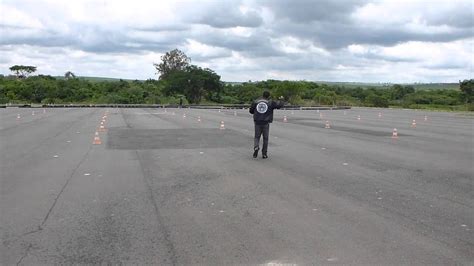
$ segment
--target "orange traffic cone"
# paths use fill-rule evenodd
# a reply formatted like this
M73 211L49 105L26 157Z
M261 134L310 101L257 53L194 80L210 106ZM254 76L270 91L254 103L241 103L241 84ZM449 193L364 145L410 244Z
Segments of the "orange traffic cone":
M359 114L357 117L357 120L361 120L361 116Z
M416 121L414 120L413 119L411 127L414 128L416 128Z
M186 114L184 112L183 117L184 118L186 118Z
M222 130L226 129L225 128L224 121L221 121L220 128Z
M200 122L201 122L201 119L199 115L197 121Z
M99 127L99 132L105 132L106 130L104 123L105 122L101 122L100 126Z
M330 129L331 128L330 125L329 121L326 121L325 127L326 129Z
M100 136L99 138L99 134L96 130L93 142L94 145L100 145L101 143Z
M398 133L396 128L394 128L393 131L392 135L392 139L398 139Z
M17 119L21 119L21 115L19 114L17 114Z
M288 122L287 117L288 116L284 116L283 118L283 122Z

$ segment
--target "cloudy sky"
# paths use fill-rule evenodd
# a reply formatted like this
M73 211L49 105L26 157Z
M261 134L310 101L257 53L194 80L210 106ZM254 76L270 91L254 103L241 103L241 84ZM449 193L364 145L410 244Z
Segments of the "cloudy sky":
M474 17L474 5L472 0L264 0L163 1L131 0L0 0L0 74L10 74L9 67L16 64L37 66L39 74L62 75L69 70L80 76L96 76L135 79L157 78L153 65L165 52L178 48L187 54L197 66L212 68L225 81L239 81L277 79L327 81L390 82L452 82L473 77Z

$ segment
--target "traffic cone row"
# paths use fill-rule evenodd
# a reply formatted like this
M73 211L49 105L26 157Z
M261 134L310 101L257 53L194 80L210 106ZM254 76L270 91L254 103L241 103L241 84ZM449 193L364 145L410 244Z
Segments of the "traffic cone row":
M221 121L220 124L219 128L220 130L224 130L225 129L225 125L224 121ZM202 121L201 116L198 116L197 118L197 122L200 123ZM183 114L183 118L186 118L186 116L187 115Z
M104 123L105 123L106 115L104 115L103 120L102 120L99 128L99 132L105 132L106 130ZM398 132L396 128L394 128L392 132L392 139L398 139ZM94 144L100 144L100 139L97 131L94 140ZM325 122L325 127L326 129L330 129L331 127L330 123L327 119ZM219 129L224 130L225 126L224 121L221 121ZM416 128L416 120L412 120L411 128ZM287 115L283 116L283 122L288 122L288 120ZM319 110L316 111L320 114L320 118L324 118L324 114L320 112L319 113ZM196 121L200 123L202 121L200 116L199 115ZM361 121L361 116L357 114L357 120ZM380 112L379 111L378 116L380 118L384 115ZM428 120L428 118L425 114L424 118L424 122ZM237 116L237 112L235 110L234 112L234 116ZM184 113L182 118L186 118L186 113ZM18 114L17 119L20 119L20 114ZM221 112L220 108L217 112ZM346 115L346 111L344 111L344 115ZM174 111L172 114L175 115Z
M108 113L108 111L107 109L102 117L98 130L95 133L92 145L98 145L102 144L99 134L99 132L106 132L106 128L105 125Z

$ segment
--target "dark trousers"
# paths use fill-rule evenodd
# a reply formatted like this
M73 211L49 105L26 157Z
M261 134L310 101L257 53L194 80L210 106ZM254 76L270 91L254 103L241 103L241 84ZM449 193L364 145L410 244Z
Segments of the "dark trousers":
M255 123L255 131L254 146L254 150L260 149L259 148L259 143L261 135L263 134L263 144L262 153L265 154L267 153L268 144L269 134L269 123L261 125Z

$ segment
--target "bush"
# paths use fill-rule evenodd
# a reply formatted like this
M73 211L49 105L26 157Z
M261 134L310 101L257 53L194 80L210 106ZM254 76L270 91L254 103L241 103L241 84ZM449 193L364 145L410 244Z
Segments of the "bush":
M471 103L467 105L467 110L470 111L474 111L474 103Z
M375 107L383 107L385 108L389 106L389 102L388 99L382 96L377 95L373 94L371 94L366 97L366 101L365 102L369 105Z
M441 96L433 99L433 104L444 105L454 105L458 104L458 100L457 99L449 98L445 96Z
M222 96L220 102L224 104L235 104L239 102L237 98L230 96Z

